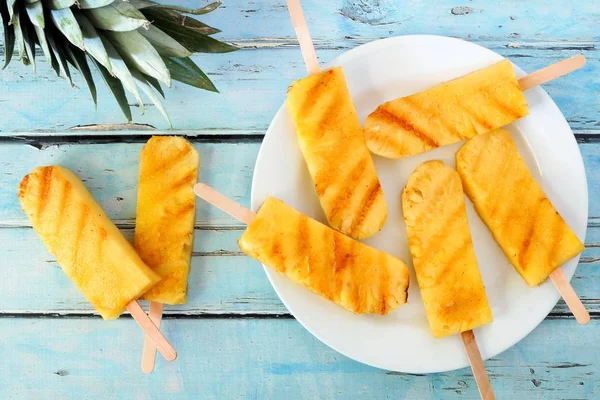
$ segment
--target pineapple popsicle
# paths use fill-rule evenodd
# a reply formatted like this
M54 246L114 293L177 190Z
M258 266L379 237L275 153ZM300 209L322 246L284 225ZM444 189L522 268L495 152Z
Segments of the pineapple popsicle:
M484 285L479 271L468 224L463 191L459 175L455 170L438 161L429 161L419 165L409 178L402 195L402 206L407 229L409 245L419 286L432 333L437 338L464 332L493 321L492 314L488 303Z
M500 129L492 132L475 137L462 146L456 155L456 165L465 187L465 191L475 206L477 212L514 267L530 286L539 285L549 276L551 272L584 250L584 246L556 210L528 169L509 133Z
M495 64L418 93L384 103L368 116L364 125L364 131L368 148L374 153L387 158L398 158L411 156L442 146L452 144L501 127L528 115L528 105L510 61L506 59Z
M18 195L23 209L31 221L33 227L40 236L48 250L54 255L64 271L104 319L115 319L122 313L129 302L138 298L160 280L159 276L146 266L128 241L108 218L100 206L92 197L78 177L70 171L59 166L38 167L21 181Z
M163 279L143 295L143 299L166 304L184 304L187 299L187 288L193 241L195 213L195 198L193 187L197 180L199 161L198 153L188 141L179 137L153 136L142 150L140 158L140 173L134 246L143 261Z
M404 263L399 259L356 241L302 214L273 197L269 197L260 208L256 217L249 225L239 241L239 246L244 253L283 274L295 282L326 298L344 308L358 314L367 313L385 315L406 302L409 282L409 273ZM196 189L197 195L204 196Z
M288 90L287 106L295 127L299 143L322 206L330 226L339 231L356 239L362 239L374 235L383 227L387 216L387 206L371 155L366 145L362 129L348 90L342 68L337 67L322 72L316 73L293 83Z

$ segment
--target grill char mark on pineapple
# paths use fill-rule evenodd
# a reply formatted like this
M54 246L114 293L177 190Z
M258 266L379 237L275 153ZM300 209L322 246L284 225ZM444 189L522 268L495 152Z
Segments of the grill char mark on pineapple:
M379 197L383 195L380 183L378 179L377 179L370 185L371 187L361 201L361 205L359 208L359 213L358 217L354 219L351 226L350 231L354 232L361 229L362 225L370 211Z
M65 180L63 183L62 188L59 199L58 206L58 213L56 225L55 233L58 234L62 228L63 221L66 210L66 203L71 194L72 187L71 183Z
M52 181L53 167L45 167L38 176L39 191L38 200L38 207L36 213L38 220L41 219L47 204L50 200L49 196L51 187L53 180Z
M368 160L365 158L361 158L350 171L340 182L344 183L339 185L342 186L335 195L334 199L330 202L331 208L328 214L328 219L331 221L337 221L339 214L352 209L352 205L347 200L353 196L354 189L353 186L362 180ZM330 173L327 178L333 181L335 177ZM328 187L334 183L332 182L327 184Z
M374 114L374 117L396 126L400 128L404 132L415 137L425 144L430 148L435 148L439 146L437 141L418 128L406 118L391 111L380 105Z
M174 168L176 164L184 160L184 159L192 150L191 146L186 146L176 154L168 158L163 160L162 162L158 164L156 168L144 170L143 173L148 176L154 176L159 173L163 172L170 168Z

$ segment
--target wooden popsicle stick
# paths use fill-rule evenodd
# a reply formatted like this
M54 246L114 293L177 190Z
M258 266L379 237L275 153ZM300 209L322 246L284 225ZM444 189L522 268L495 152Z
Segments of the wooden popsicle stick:
M249 225L256 217L256 214L230 199L203 183L199 183L194 186L194 193L199 197L237 219Z
M156 354L156 346L151 338L147 334L145 337L141 364L141 368L143 372L148 374L153 372L155 366ZM151 301L150 303L148 316L154 325L160 330L161 323L163 310L163 304L158 302Z
M477 383L481 398L484 400L492 400L496 398L492 387L479 349L472 329L464 332L461 332L461 338L473 372L476 383Z
M586 61L586 57L580 54L555 63L525 76L518 80L521 90L524 91L552 80L578 69L585 65Z
M564 274L561 268L556 268L550 275L550 277L555 286L563 298L568 307L580 324L587 324L590 320L590 315Z
M167 361L174 361L177 357L177 353L172 346L160 331L154 324L147 315L136 300L133 300L127 304L126 308L145 333L155 344L158 350L164 357Z
M319 73L321 71L318 62L313 43L309 33L305 18L299 0L287 0L287 6L301 50L307 70L310 75Z

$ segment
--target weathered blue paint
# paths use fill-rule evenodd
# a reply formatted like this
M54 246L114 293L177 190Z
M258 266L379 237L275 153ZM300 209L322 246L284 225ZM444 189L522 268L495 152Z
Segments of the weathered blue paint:
M269 283L259 263L241 254L237 242L243 230L209 230L201 229L195 231L195 240L189 284L188 305L165 306L165 312L180 315L233 315L256 314L275 315L288 314ZM20 271L8 275L0 281L0 292L2 296L0 315L4 312L41 314L45 313L74 314L92 314L93 309L61 270L32 229L28 228L0 229L0 243L4 245L2 267L9 271ZM588 243L573 281L573 285L591 312L600 312L598 289L600 285L600 261L598 257L600 244L600 228L596 227L588 229ZM552 313L570 315L562 300ZM130 238L133 233L131 229L125 229L125 235ZM25 286L19 283L28 282Z
M329 349L303 329L295 320L269 319L230 320L226 319L165 319L162 329L179 351L178 360L168 364L158 356L155 374L146 377L139 369L139 360L143 337L131 318L106 322L99 319L0 319L0 398L38 398L209 399L412 399L427 399L478 398L476 385L468 369L425 376L418 376L386 372L359 364ZM600 327L600 321L594 320L586 327L581 327L573 319L559 320L545 322L529 336L513 348L486 363L497 398L550 399L594 399L600 396L598 362L600 355L596 332Z
M434 399L477 398L477 390L469 370L425 376L388 373L353 362L322 345L291 318L269 284L258 263L239 255L236 243L242 226L219 211L199 201L188 305L167 307L164 330L179 351L179 360L168 365L159 358L155 374L147 378L138 370L142 336L129 317L108 323L91 316L92 310L45 250L20 211L15 191L20 178L37 165L62 164L78 172L110 215L131 238L135 206L138 155L147 131L93 132L117 140L111 144L84 143L89 132L67 130L76 125L124 122L114 100L99 81L99 111L95 111L81 78L74 78L78 88L71 89L39 58L38 79L32 79L30 70L16 62L0 74L0 273L0 398L124 398L147 399L196 398L216 399L383 398ZM594 316L590 325L577 326L562 301L536 330L518 345L486 363L498 398L600 398L598 333L600 306L600 201L600 154L598 102L600 67L598 53L600 2L518 2L510 0L437 1L348 0L330 1L302 0L321 63L329 61L346 50L378 38L408 34L440 34L468 39L499 52L529 72L574 54L583 53L589 60L585 68L545 86L579 136L584 157L590 189L590 219L585 252L572 283ZM262 134L284 98L289 82L306 74L283 0L225 1L223 8L200 19L223 30L217 37L239 44L244 50L224 55L199 55L194 58L208 73L223 93L218 95L175 84L165 102L178 133L194 137L202 160L200 178L241 203L248 205L251 177ZM135 115L135 121L165 129L167 125L150 105L145 116ZM24 143L31 140L42 146L60 139L44 140L45 136L71 136L72 143L38 149ZM195 7L198 0L178 0L178 4ZM135 134L137 143L118 142Z
M208 129L265 130L277 110L285 100L286 90L291 82L307 74L298 47L281 46L276 43L268 46L215 56L198 55L194 58L209 74L222 93L216 94L176 83L166 93L165 107L169 110L175 129ZM0 73L0 102L3 117L0 121L1 135L9 135L11 131L34 130L65 130L73 126L99 123L121 123L125 122L114 99L98 78L98 111L95 110L85 83L78 77L74 78L78 88L70 88L66 82L55 75L44 61L40 58L37 79L33 79L28 68L16 62ZM600 83L591 77L600 75L600 65L597 52L592 50L555 49L553 43L532 43L531 47L511 48L506 41L475 41L508 57L526 71L533 71L572 55L582 53L588 57L588 63L583 69L543 86L557 103L575 129L597 129L597 94L600 89ZM330 43L318 51L320 62L328 62L348 49L367 40ZM140 117L137 106L133 108L135 122L150 124L161 129L168 129L168 125L149 103L146 115ZM572 90L584 86L587 90Z

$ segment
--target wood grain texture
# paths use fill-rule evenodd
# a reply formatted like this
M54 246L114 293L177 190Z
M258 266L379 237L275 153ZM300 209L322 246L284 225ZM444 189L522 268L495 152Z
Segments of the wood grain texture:
M257 315L289 315L269 283L259 263L241 254L237 242L244 231L236 229L217 230L207 229L196 229L195 236L187 304L183 305L165 306L164 315L196 317L227 315L232 316ZM0 291L3 295L0 305L0 315L19 315L23 314L38 315L46 313L65 315L93 315L93 309L61 270L52 257L44 248L34 231L28 228L0 229L0 243L5 244L4 260L1 265L2 271L7 271L6 278L0 281ZM600 297L597 289L600 285L600 241L589 243L571 283L595 319L600 315ZM573 318L562 300L554 309L550 318ZM588 240L600 240L600 228L591 228L588 232ZM134 234L130 228L123 231L130 240ZM18 269L19 273L7 273ZM25 286L20 282L29 282Z
M158 357L154 375L143 375L137 362L143 339L133 320L128 318L105 323L97 319L0 319L0 356L4 360L0 365L0 397L20 399L31 398L86 398L163 399L348 399L478 399L477 387L468 368L452 372L427 375L412 375L383 371L354 362L328 348L311 335L294 320L268 319L252 319L164 320L162 328L179 352L178 360L170 364ZM518 345L485 363L498 399L522 398L527 399L594 399L600 397L599 372L596 364L600 356L596 333L600 327L600 321L593 321L584 329L572 320L559 320L544 323Z
M213 399L388 398L432 399L477 398L477 389L469 369L423 377L375 370L350 360L327 348L291 319L257 263L239 255L236 240L241 235L240 224L213 207L199 203L189 305L166 308L164 328L181 356L170 364L159 358L155 374L146 378L137 365L144 336L129 317L108 323L90 316L92 310L47 253L21 213L16 198L16 184L34 166L59 163L79 171L93 193L128 236L132 235L139 151L151 131L68 131L76 125L123 123L117 104L98 79L99 105L97 112L78 74L73 88L50 72L49 66L38 56L38 78L32 78L30 69L16 62L0 73L0 238L0 270L5 278L0 283L0 398L101 398L116 397L144 399L199 398ZM581 328L561 301L545 321L517 346L486 362L498 398L600 399L597 335L600 329L600 201L600 123L598 104L600 62L597 50L600 2L518 2L511 0L436 1L342 0L333 2L302 0L320 62L324 64L345 51L375 39L406 34L440 34L470 40L499 52L529 72L574 54L584 53L589 61L584 69L544 86L575 129L585 161L589 184L590 212L587 247L572 283L592 313L592 322ZM193 138L203 161L201 179L247 207L249 202L251 176L263 133L282 102L290 82L305 75L302 59L284 2L227 0L220 9L199 19L224 31L216 36L243 47L239 52L220 55L200 55L193 57L223 93L215 95L175 83L166 100L177 133ZM134 106L134 121L165 129L167 125L149 103L144 117ZM177 0L178 6L199 7L197 0Z

